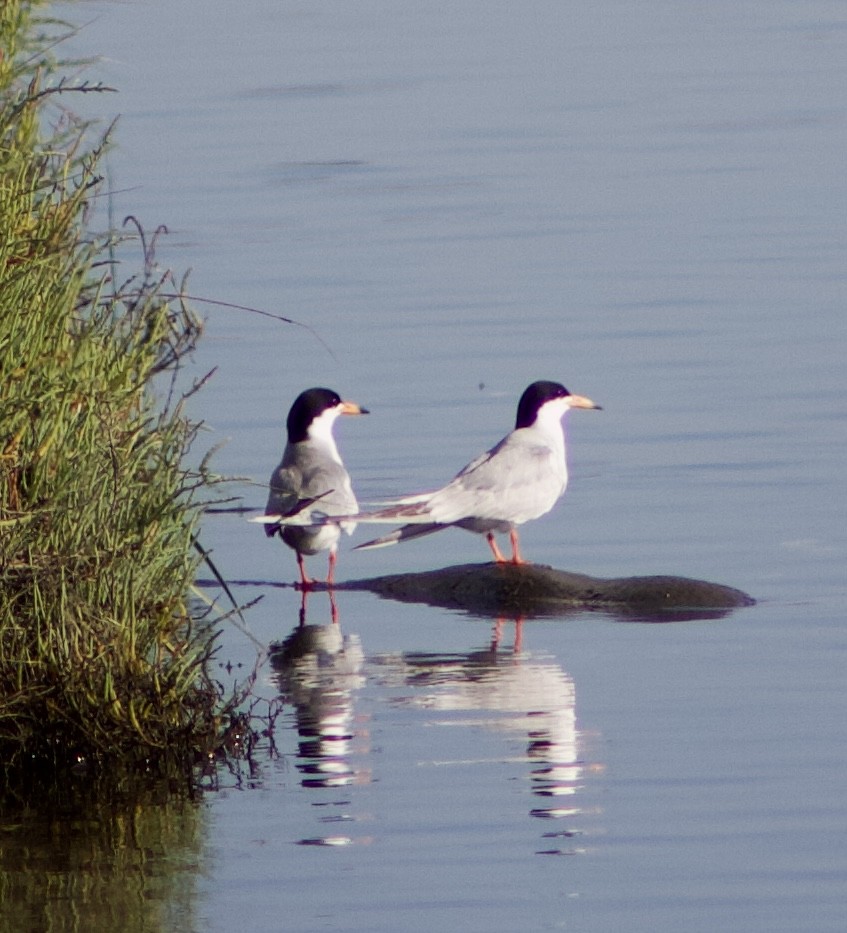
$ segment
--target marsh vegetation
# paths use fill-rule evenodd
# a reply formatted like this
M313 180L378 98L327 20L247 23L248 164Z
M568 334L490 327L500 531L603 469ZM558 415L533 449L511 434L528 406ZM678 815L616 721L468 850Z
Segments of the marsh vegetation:
M219 746L234 709L208 671L218 625L214 612L199 613L192 588L201 552L196 548L199 519L214 482L203 463L190 469L188 454L199 428L186 414L185 402L196 386L183 378L180 367L201 333L201 321L182 296L181 283L153 262L154 243L133 220L117 230L95 230L93 206L107 198L101 163L110 139L74 115L74 96L107 91L104 87L62 77L66 67L56 58L63 25L44 16L45 3L8 1L0 9L0 470L0 755L8 769L51 773L96 763L172 771L185 776Z

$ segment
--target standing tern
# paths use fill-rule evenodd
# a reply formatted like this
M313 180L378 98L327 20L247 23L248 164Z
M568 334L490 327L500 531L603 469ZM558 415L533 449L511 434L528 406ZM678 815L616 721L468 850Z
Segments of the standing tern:
M311 589L315 583L306 573L304 555L313 555L323 550L329 550L327 586L333 584L337 547L341 531L351 534L356 522L339 518L354 515L358 507L349 476L340 457L333 435L333 426L338 416L367 414L368 410L353 402L343 401L337 393L325 388L311 388L301 393L293 404L287 418L287 443L280 463L271 476L269 484L270 492L263 520L268 537L279 534L282 540L295 551L300 575L298 587L304 590ZM297 515L305 523L299 526L285 524L285 517ZM307 524L311 518L315 524Z
M359 516L359 521L403 523L401 527L386 535L360 545L356 549L383 547L454 526L485 535L496 562L507 562L497 544L494 533L509 533L512 551L511 563L525 563L520 553L517 526L548 513L566 490L568 476L562 419L570 408L601 409L589 398L572 394L560 383L538 380L524 391L518 405L515 429L492 448L467 465L446 485L437 491L401 498L380 511Z

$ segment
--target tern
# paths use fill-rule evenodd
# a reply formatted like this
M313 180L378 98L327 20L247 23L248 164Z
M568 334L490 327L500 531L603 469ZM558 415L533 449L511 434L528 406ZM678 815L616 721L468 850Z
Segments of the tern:
M285 543L295 551L300 575L299 588L306 590L314 587L315 582L306 572L304 557L329 549L327 585L333 585L338 542L342 530L350 535L356 526L348 517L357 513L358 505L349 476L338 451L333 434L333 426L338 416L367 414L368 410L353 402L344 401L331 389L316 387L303 391L293 403L287 418L287 441L281 462L273 472L269 482L270 491L263 520L268 537L278 534ZM288 525L284 519L295 515L304 524Z
M358 516L358 521L402 523L401 527L383 536L359 545L356 549L378 548L433 533L453 525L485 536L497 563L526 564L520 553L517 526L548 513L565 491L568 482L563 417L572 408L602 410L591 399L570 393L560 382L536 381L524 391L519 401L515 428L496 445L464 467L448 484L436 491L395 500L388 508ZM509 533L512 552L511 560L505 558L496 541L495 533Z

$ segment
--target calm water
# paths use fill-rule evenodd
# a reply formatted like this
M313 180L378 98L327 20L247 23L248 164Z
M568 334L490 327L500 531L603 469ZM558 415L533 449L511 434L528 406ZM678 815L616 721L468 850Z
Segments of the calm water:
M194 411L208 423L208 445L227 439L217 469L262 483L278 458L286 409L302 387L325 383L372 409L369 418L345 421L337 435L363 501L437 485L510 428L519 391L534 378L557 378L605 407L569 418L572 484L563 504L523 533L525 554L547 564L606 577L668 572L719 581L751 592L759 604L717 621L647 626L584 614L519 627L342 591L334 628L326 594L314 594L298 631L299 595L274 585L295 579L293 555L239 518L210 517L206 541L244 599L265 596L248 618L255 640L285 645L260 670L259 694L286 702L258 772L226 779L191 818L154 808L145 815L170 827L136 864L137 837L73 836L90 857L53 861L47 842L31 860L57 890L53 915L102 920L96 905L118 892L138 908L121 913L123 930L316 930L841 931L847 903L845 568L847 517L845 482L847 10L841 2L564 3L213 2L80 4L72 15L88 23L73 48L107 56L97 70L121 95L83 102L103 116L122 112L111 168L116 211L171 228L158 259L179 271L192 266L192 292L293 317L320 334L213 307L197 369L220 368ZM349 578L487 559L482 539L453 530L397 549L341 554L339 575ZM43 885L15 885L0 914L41 917ZM227 632L220 660L252 667L254 642L235 629ZM245 504L261 508L264 490L244 483Z

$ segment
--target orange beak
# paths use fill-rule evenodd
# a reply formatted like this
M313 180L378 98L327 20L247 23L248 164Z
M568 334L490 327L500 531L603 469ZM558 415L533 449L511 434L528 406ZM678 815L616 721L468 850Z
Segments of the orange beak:
M344 401L341 404L341 414L346 415L359 415L368 414L369 410L358 405L356 402Z
M568 399L571 408L577 408L597 410L602 410L602 407L593 402L592 400L586 397L577 395L570 395Z

